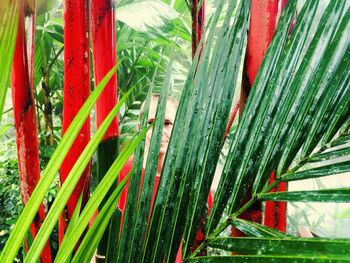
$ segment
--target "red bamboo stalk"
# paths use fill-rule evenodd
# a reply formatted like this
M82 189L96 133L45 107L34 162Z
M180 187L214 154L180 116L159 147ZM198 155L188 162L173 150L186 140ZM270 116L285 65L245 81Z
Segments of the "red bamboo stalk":
M191 12L192 16L192 59L195 55L195 53L197 49L201 39L204 32L205 24L205 0L203 0L202 5L198 11L198 9L200 2L200 0L192 0L192 8ZM201 51L202 53L203 46L202 44Z
M253 84L264 57L269 44L272 39L275 30L278 17L279 5L279 0L273 0L267 1L265 0L251 0L250 27L248 37L247 50L244 71L244 76L241 95L240 98L240 111L242 114L250 89ZM262 219L261 212L261 204L257 203L257 205L247 210L241 217L250 220L254 222L261 223ZM232 233L233 236L244 236L244 234L236 229L233 228ZM246 201L250 199L250 195L246 197ZM280 220L285 220L285 218L280 218ZM279 212L276 209L275 212Z
M94 68L95 85L97 85L107 73L116 63L116 39L115 12L113 2L109 0L96 0L91 2L91 22L92 44ZM97 180L100 182L118 155L119 149L119 139L118 118L116 117L108 129L97 151L97 172L98 176ZM109 113L117 103L117 76L114 74L98 100L96 106L96 113L97 127L99 127ZM115 244L118 239L116 225L118 225L117 220L113 217L102 238L97 250L97 254L96 261L100 261L103 257L112 262L118 259L112 258L114 247L107 244ZM106 200L105 198L100 207L103 207ZM115 181L114 187L116 187L118 182ZM112 193L110 192L108 196Z
M35 12L31 14L28 20L32 23L28 33L31 39L28 51L27 50L25 26L25 17L24 12L25 4L22 0L19 7L19 19L17 37L13 62L11 76L11 85L16 135L18 162L20 174L20 187L23 203L26 204L34 190L40 178L40 166L38 144L38 138L36 118L36 112L34 99L33 80L33 69L35 26ZM45 210L43 205L41 205L30 229L32 236L35 237L45 218ZM51 253L49 241L44 248L41 255L41 262L51 262Z
M287 216L287 206L286 202L280 202L266 201L265 209L264 224L265 225L283 232L286 232ZM277 187L272 189L270 192L283 191L287 191L288 186L286 182L281 182ZM275 174L273 171L269 180L269 184L270 184L276 180ZM281 5L280 11L282 11L287 3L288 0L282 0ZM290 31L291 30L293 29L294 23L292 23Z
M272 0L268 1L264 0L251 0L251 9L250 26L247 46L246 65L245 69L247 74L250 86L249 88L253 85L254 81L264 57L267 49L272 38L276 27L279 7L278 0Z
M92 18L91 23L92 43L95 85L97 85L108 72L116 63L116 43L115 20L115 15L113 3L109 0L96 0L91 2L91 14ZM117 103L117 79L115 73L106 86L103 92L97 102L96 109L96 114L97 126L99 127L108 114ZM103 141L113 138L119 137L118 123L118 119L116 116L105 135Z
M63 122L62 129L63 135L90 93L90 67L89 44L89 29L88 0L65 0L64 5L64 91ZM81 193L83 193L83 197L82 208L88 197L88 186L90 170L90 165L88 165L81 177L75 189L67 203L65 211L60 219L59 226L59 242L63 239L65 228L72 215ZM60 174L61 182L64 182L74 164L89 141L90 137L90 119L88 118L79 133L64 161L61 168Z

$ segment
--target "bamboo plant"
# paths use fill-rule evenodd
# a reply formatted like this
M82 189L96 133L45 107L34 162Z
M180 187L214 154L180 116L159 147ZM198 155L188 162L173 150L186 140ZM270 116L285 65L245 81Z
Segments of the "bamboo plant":
M232 1L218 0L217 10L209 23L203 50L197 49L179 104L159 185L153 208L150 213L150 200L153 192L154 170L161 137L164 113L171 77L171 59L160 97L150 146L152 150L146 161L144 182L140 188L143 148L142 140L149 128L145 122L139 134L122 150L105 175L82 211L80 205L76 206L55 260L59 262L89 262L116 210L116 205L126 182L130 179L129 193L127 203L130 207L123 216L131 218L120 230L118 242L115 247L117 262L174 262L180 248L183 261L191 262L348 262L350 254L350 239L337 239L321 238L305 239L287 234L262 224L239 218L246 211L257 203L266 201L305 202L350 202L349 188L296 191L269 191L282 183L328 176L350 171L349 162L338 157L349 157L350 68L350 7L343 1L328 1L325 10L321 9L321 1L288 1L280 18L276 29L254 81L233 137L210 214L206 219L205 239L197 248L193 248L195 237L206 210L206 203L222 146L235 90L242 88L234 84L241 77L239 69L245 57L251 8L250 1ZM115 73L115 66L98 84L66 131L15 226L0 258L0 262L12 262L51 183L90 112L105 86ZM91 158L126 97L124 96L107 116L72 168L57 196L25 259L28 263L37 260L69 198ZM113 185L124 165L135 150L133 169L117 188ZM198 256L207 246L233 252L227 256ZM232 225L244 233L247 237L221 237L222 232ZM112 191L91 227L86 231L89 221L110 191ZM223 9L225 14L223 26L216 28ZM297 9L298 14L294 28L289 30ZM276 179L269 185L271 171L275 171ZM243 205L246 196L251 196ZM316 29L311 33L311 27Z

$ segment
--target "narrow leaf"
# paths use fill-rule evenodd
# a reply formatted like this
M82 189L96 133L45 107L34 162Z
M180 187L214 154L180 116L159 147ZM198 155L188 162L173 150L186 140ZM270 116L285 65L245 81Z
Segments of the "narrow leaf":
M298 191L282 192L264 193L258 195L258 199L265 201L268 200L276 201L299 202L324 202L345 203L350 202L350 188L342 188L338 189L317 190L313 191Z
M350 240L340 240L326 239L310 238L306 239L298 238L265 238L237 237L233 238L229 237L230 238L217 238L209 239L208 242L209 246L225 250L232 251L242 254L285 255L296 255L301 254L305 255L309 254L311 255L321 253L323 256L346 255L350 256Z
M115 65L108 73L91 94L86 101L72 122L56 149L42 174L40 179L32 195L17 221L15 226L4 248L0 257L1 262L12 262L15 257L23 239L27 232L45 195L56 175L64 159L73 143L90 112L106 84L115 72L116 68Z
M14 1L6 0L0 3L0 10L1 14L0 21L0 77L0 124L1 122L2 116L9 82L9 78L12 64L17 33L18 25L18 7L19 1L17 0Z
M281 177L281 180L286 182L289 181L303 180L304 179L315 178L334 175L337 174L348 172L350 171L350 161L348 161L344 162L336 163L319 167L311 169L304 170L299 172L288 174L288 173L285 175ZM350 152L348 148L346 152L347 153L349 157Z
M283 238L289 236L284 233L274 229L265 226L260 224L241 219L237 218L232 218L231 221L231 225L233 226L244 233L249 236L256 237L268 237Z

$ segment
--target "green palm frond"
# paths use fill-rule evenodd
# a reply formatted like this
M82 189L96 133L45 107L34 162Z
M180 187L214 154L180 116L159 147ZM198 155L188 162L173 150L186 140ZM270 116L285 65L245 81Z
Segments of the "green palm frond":
M18 15L18 7L19 1L13 1L5 0L0 3L0 10L1 14L0 21L0 76L0 124L3 112L7 91L9 83L9 77L12 64L12 59L14 54L14 50L15 46L17 33Z
M130 155L136 149L129 187L123 226L118 228L119 241L111 258L113 262L174 262L180 247L184 262L350 262L350 240L318 238L308 239L293 236L238 217L257 202L271 201L300 202L336 202L350 203L350 187L332 188L326 185L322 189L297 191L269 192L281 183L329 176L350 171L350 33L350 8L346 1L329 1L323 11L321 1L289 1L279 20L277 28L253 86L235 132L232 137L213 206L208 217L206 207L208 195L223 146L225 129L235 92L240 88L240 68L244 61L249 23L250 1L233 1L219 0L216 4L217 9L210 21L203 51L198 50L185 82L179 105L152 212L150 207L167 96L169 92L173 58L161 60L162 72L151 79L146 102L145 113L150 101L150 95L155 86L162 86L151 143L150 155L147 157L143 181L141 176L144 156L144 136L147 130L147 113L142 118L142 132L130 142L112 166L82 212L74 218L57 255L56 261L89 262L110 218L122 217L115 208L126 180L115 189L82 242L76 254L72 256L72 252L92 216ZM11 262L28 230L37 209L68 150L103 87L102 81L63 138L43 175L42 179L20 218L1 256L1 262ZM44 223L27 256L26 261L37 259L67 199L61 191L48 215L49 221ZM99 130L76 165L68 183L62 186L63 191L72 191L74 182L95 149L104 131ZM142 5L158 12L167 10L160 1L150 0L137 1L125 0L117 2L117 7L124 17L134 9L141 10ZM172 14L163 14L156 19L145 20L142 24L129 24L136 29L143 30L149 27L158 27L165 20L172 20ZM207 246L235 253L228 256L198 256ZM197 247L193 246L202 219L206 221L204 241ZM222 233L231 226L245 233L247 237L223 237ZM268 185L269 178L272 171L276 171L276 180ZM289 29L298 10L294 29ZM252 197L242 205L247 195ZM102 129L108 129L105 122Z
M116 8L116 16L118 20L126 24L133 29L145 32L152 30L158 31L163 28L171 21L178 17L179 15L175 10L168 5L159 0L123 0L121 1L117 1Z

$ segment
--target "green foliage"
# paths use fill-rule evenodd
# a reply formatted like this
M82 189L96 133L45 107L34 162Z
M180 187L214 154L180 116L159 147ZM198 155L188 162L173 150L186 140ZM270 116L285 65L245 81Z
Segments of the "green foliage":
M19 0L12 1L6 0L1 2L0 7L1 16L0 21L0 51L1 49L0 58L0 115L0 124L3 112L7 91L9 80L10 73L16 40L18 19L18 10Z
M169 56L171 49L178 51L178 43L183 43L169 37L171 31L161 34L140 32L130 28L125 21L118 24L119 88L123 97L98 130L80 157L59 192L26 258L28 262L37 260L71 192L102 138L108 126L121 107L122 132L131 138L96 189L81 213L78 206L56 258L59 262L74 261L89 261L111 217L121 218L115 208L128 177L114 190L112 195L106 196L130 155L136 150L131 178L125 216L128 220L121 229L120 240L115 249L118 262L174 262L181 243L183 259L187 262L349 262L349 239L305 239L285 234L270 228L238 217L258 201L349 202L349 188L333 189L325 184L325 189L269 193L280 182L298 181L328 176L349 171L349 157L350 71L350 8L342 1L329 1L325 10L319 10L319 1L289 1L281 16L277 29L253 86L243 113L228 142L229 147L213 207L207 221L204 241L196 248L192 247L206 208L207 198L224 142L223 137L236 88L240 89L240 67L244 59L247 36L250 1L231 1L219 0L217 10L211 20L200 61L198 50L184 85L153 209L149 212L167 94L176 83L172 78L180 56ZM64 158L107 81L115 71L116 66L95 89L59 143L44 171L38 186L21 214L1 255L1 262L12 262L46 193L50 187ZM143 138L147 131L146 115L143 119L141 132L136 136L131 124L136 122L142 101L159 86L161 92L151 144L151 150L146 162L143 182L140 189L144 150ZM84 237L76 254L72 253L95 211L104 198L108 198L95 222ZM226 256L197 256L208 247L226 250ZM232 226L248 235L243 238L222 237L223 233ZM300 8L294 29L288 32L298 6ZM277 180L268 186L269 175L276 170ZM242 201L249 193L252 198L242 205ZM125 4L148 1L120 1ZM59 40L50 28L49 36ZM231 255L231 251L243 253Z
M18 217L21 212L23 207L21 198L20 194L19 183L19 175L17 158L15 154L8 153L2 149L1 153L0 164L0 208L1 206L0 215L0 252L3 248ZM14 141L10 142L6 142L7 147L14 147Z

